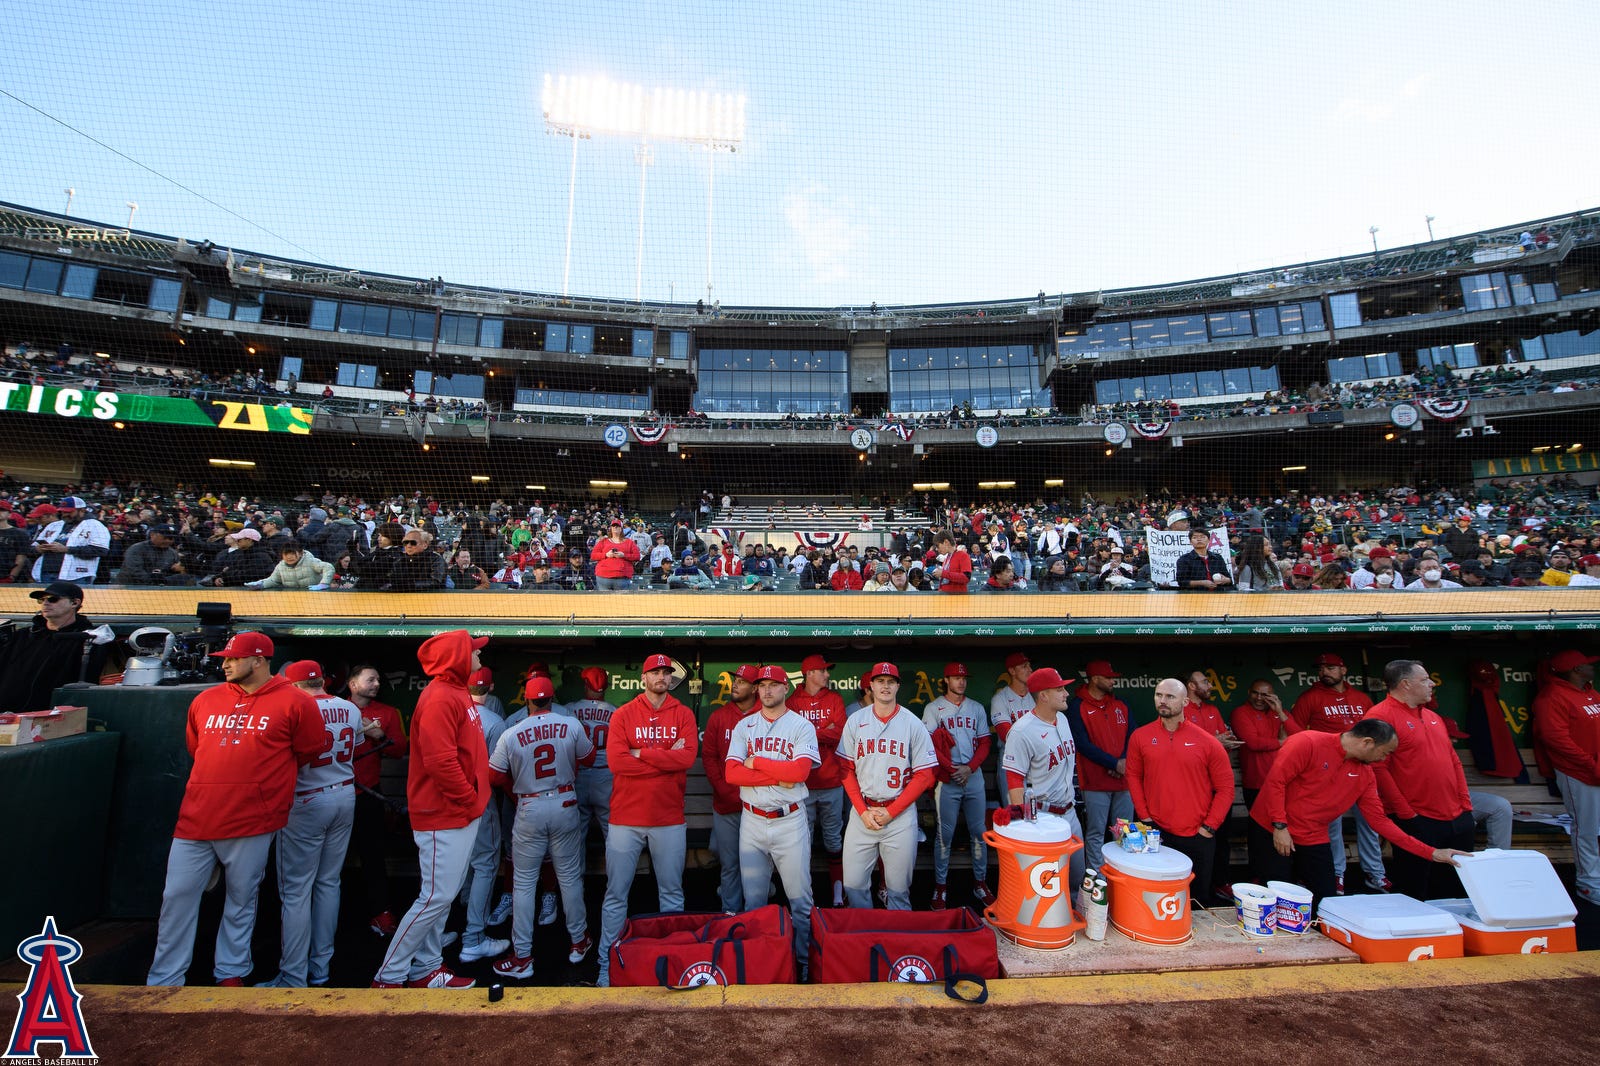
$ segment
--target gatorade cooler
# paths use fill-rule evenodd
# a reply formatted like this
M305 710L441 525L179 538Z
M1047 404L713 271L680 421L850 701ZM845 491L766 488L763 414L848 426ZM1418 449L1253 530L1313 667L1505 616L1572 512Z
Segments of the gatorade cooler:
M1057 949L1069 947L1085 924L1072 910L1069 868L1070 855L1082 849L1082 841L1073 835L1073 823L1066 817L1041 813L1034 821L1016 820L985 832L982 839L994 850L1000 873L998 893L994 905L983 913L997 931L1019 945L1032 948Z
M1164 847L1152 852L1128 852L1115 845L1108 845L1104 851L1103 872L1109 883L1111 895L1109 916L1112 927L1135 941L1161 945L1185 944L1192 936L1189 885L1193 877L1191 860L1180 852Z
M1461 926L1452 915L1438 908L1402 895L1389 894L1323 898L1317 911L1325 935L1355 951L1364 962L1393 962L1462 957L1464 948Z
M1465 953L1470 956L1577 951L1574 920L1577 910L1546 856L1536 851L1490 850L1458 858L1458 873L1469 899L1429 901L1454 916L1462 927Z

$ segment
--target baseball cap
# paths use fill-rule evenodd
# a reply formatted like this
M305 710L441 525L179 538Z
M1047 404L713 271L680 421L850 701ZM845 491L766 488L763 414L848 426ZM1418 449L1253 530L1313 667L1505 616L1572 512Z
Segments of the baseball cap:
M261 534L258 530L251 528L242 528L229 534L232 537L237 540L247 540L253 542L259 542L261 538Z
M674 668L673 660L668 655L657 653L649 656L645 659L641 668L642 673L660 669L670 670Z
M609 527L622 527L624 524L621 519L614 518L609 521Z
M493 681L493 674L491 670L487 668L480 668L470 674L467 682L469 687L475 687L481 685L490 685Z
M547 678L551 677L551 672L548 664L542 661L536 661L529 664L525 672L525 677L531 677L538 676Z
M1030 676L1028 684L1028 691L1032 694L1051 689L1063 688L1067 686L1067 681L1053 668L1042 668L1034 671Z
M37 505L29 511L27 516L29 520L35 521L43 518L55 516L58 512L58 508L53 505L47 503Z
M1371 548L1371 550L1368 554L1368 558L1372 560L1387 558L1392 558L1393 554L1389 549L1381 545Z
M301 682L321 679L325 676L319 663L313 660L298 660L285 665L282 670L283 677L290 682Z
M1177 509L1168 514L1167 521L1169 524L1176 521L1189 519L1189 515L1184 509Z
M1102 660L1096 660L1088 662L1084 668L1085 676L1090 677L1098 676L1112 678L1118 678L1122 676L1116 672L1108 661Z
M1298 563L1291 569L1292 576L1299 577L1313 577L1315 573L1314 567L1308 563Z
M756 670L756 681L774 681L781 682L787 685L789 681L787 674L782 666L775 665L765 665ZM741 671L746 668L741 667Z
M1579 565L1584 567L1595 566L1600 566L1600 555L1592 554L1586 554L1578 559Z
M957 676L964 677L969 676L968 670L964 664L959 662L951 662L946 665L944 669L944 677L953 677Z
M1032 661L1026 653L1016 652L1008 656L1004 661L1004 665L1007 670L1020 666L1028 664Z
M59 507L63 509L87 509L87 504L82 498L75 496L63 497L59 502Z
M754 683L760 680L760 676L765 667L759 667L753 664L743 664L733 671L733 677Z
M804 658L800 665L802 672L809 672L815 670L829 670L835 665L820 655L811 655Z
M29 594L31 598L38 600L48 595L57 596L68 599L82 600L84 596L83 588L75 583L62 580L52 582L41 589L35 590Z
M1126 554L1124 549L1121 545L1112 544L1108 550L1110 554Z
M1346 666L1345 661L1339 655L1332 653L1323 653L1315 657L1313 662L1315 666L1335 666L1342 667Z
M167 536L176 536L176 531L173 526L165 524L161 524L150 527L148 531L149 534L159 534Z
M682 553L681 558L685 560L691 559L696 557L696 552L692 549L685 549Z
M482 636L478 637L470 637L471 645L471 650L477 651L483 649L489 642L489 636Z
M552 699L554 694L553 686L549 677L535 676L528 679L525 685L524 694L527 700L532 701Z
M329 517L327 512L323 507L315 506L309 509L308 514L311 519L316 520L325 520Z
M580 677L585 685L592 690L603 692L608 688L609 680L608 673L601 667L588 667L580 672Z
M272 640L263 634L252 631L244 631L235 634L220 651L211 653L211 657L232 658L260 656L271 658L275 650Z
M1558 653L1549 659L1549 668L1556 672L1566 672L1585 664L1592 664L1600 661L1600 656L1594 656L1586 655L1574 649L1570 649Z
M863 681L869 682L879 676L888 676L898 679L900 675L897 667L892 663L884 661L873 664L863 675Z

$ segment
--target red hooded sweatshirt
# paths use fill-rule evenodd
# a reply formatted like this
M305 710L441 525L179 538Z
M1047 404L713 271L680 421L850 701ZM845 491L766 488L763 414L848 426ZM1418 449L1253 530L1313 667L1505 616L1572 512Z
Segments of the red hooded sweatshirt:
M473 638L463 629L439 634L422 643L418 653L419 664L432 679L420 695L411 722L411 748L407 792L411 824L414 830L432 831L464 827L484 812L490 793L487 751L476 705L465 684L472 670Z
M284 828L293 799L297 766L321 754L326 735L315 700L280 676L274 676L252 694L229 682L214 686L196 696L188 711L186 742L194 761L173 836L193 840L220 840L260 835Z

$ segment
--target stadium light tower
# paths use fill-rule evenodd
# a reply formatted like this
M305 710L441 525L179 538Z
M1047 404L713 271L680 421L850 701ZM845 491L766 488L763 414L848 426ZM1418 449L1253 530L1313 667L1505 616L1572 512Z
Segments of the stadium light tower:
M129 214L127 228L131 229L133 224L134 217L138 209L139 205L135 202L130 201L125 204L129 209Z
M654 161L654 155L649 143L641 143L635 150L635 159L640 168L639 218L636 254L636 276L635 299L638 303L642 298L642 258L644 239L646 177L648 168Z
M1376 235L1379 231L1378 227L1374 225L1369 227L1369 233L1371 237L1373 245L1375 259L1378 254L1378 245Z
M1432 242L1434 238L1432 223L1437 217L1430 214L1425 216L1425 221L1429 235L1429 241Z
M66 198L65 208L63 214L70 216L73 200L75 196L75 188L70 187L65 190Z

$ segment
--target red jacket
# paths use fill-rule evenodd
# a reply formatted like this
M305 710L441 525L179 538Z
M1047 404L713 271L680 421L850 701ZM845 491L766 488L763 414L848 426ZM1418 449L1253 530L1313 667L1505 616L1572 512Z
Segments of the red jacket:
M843 787L844 771L836 757L838 745L847 719L843 701L836 691L826 687L814 696L810 695L802 685L792 692L786 702L787 707L802 715L812 724L816 731L821 762L807 779L808 790L817 790Z
M697 757L698 731L695 715L683 704L668 693L659 707L653 707L644 693L620 706L611 716L606 758L613 777L610 818L613 824L644 827L684 825L687 771ZM682 748L673 748L680 739L684 741ZM631 754L632 748L641 751L637 757Z
M1449 821L1472 809L1463 768L1446 726L1438 714L1425 708L1412 708L1392 698L1386 698L1368 712L1367 717L1382 719L1394 727L1399 737L1399 745L1386 761L1375 766L1380 792L1392 815L1403 820L1419 815L1436 820Z
M1213 736L1218 736L1229 730L1228 724L1223 718L1219 708L1212 704L1206 703L1200 704L1190 700L1184 704L1184 716L1187 721L1203 729Z
M1558 677L1552 677L1533 702L1534 727L1540 742L1557 770L1586 785L1600 786L1600 695L1593 687L1581 689Z
M1281 722L1275 713L1261 711L1246 702L1234 710L1231 717L1232 731L1244 746L1239 750L1242 774L1242 788L1250 790L1260 790L1283 744L1279 738L1280 730L1289 736L1303 732L1302 726L1291 715Z
M855 590L860 590L864 588L864 578L860 570L854 569L847 569L841 566L829 579L829 585L834 591Z
M753 702L749 710L742 710L730 701L713 712L708 720L703 738L702 761L706 777L712 788L712 803L714 812L720 814L733 814L742 810L738 785L728 782L725 764L733 728L747 715L759 712L760 704Z
M186 730L187 747L194 759L173 836L193 840L218 840L262 835L284 828L293 799L298 765L319 755L325 743L325 732L315 700L280 676L274 676L252 694L231 683L219 684L196 695L189 707Z
M1318 682L1304 692L1296 701L1290 715L1302 729L1338 734L1344 732L1366 715L1372 706L1371 700L1363 693L1347 684L1343 693Z
M1234 800L1234 778L1226 750L1214 736L1186 720L1170 733L1160 720L1135 729L1129 742L1127 782L1138 817L1153 822L1164 831L1180 836L1194 836L1203 825L1215 831L1225 820Z
M421 693L412 717L407 795L412 829L430 831L464 827L481 815L486 807L490 793L485 737L474 700L465 685L471 672L472 638L462 629L431 636L418 651L419 664L432 679Z
M591 560L595 562L595 577L600 578L632 578L635 574L635 565L641 557L638 545L625 535L620 542L614 542L608 537L603 537L597 541L590 554ZM610 558L607 553L613 550L621 552L622 558Z
M1111 695L1097 701L1087 695L1087 688L1081 688L1077 697L1068 703L1067 716L1080 757L1076 760L1082 787L1086 791L1128 791L1127 777L1114 777L1110 772L1118 760L1126 758L1131 730L1131 715L1125 703Z
M408 755L409 741L399 712L396 708L375 700L362 709L362 716L378 721L389 743L379 749L363 734L353 750L353 771L356 782L365 788L377 789L381 776L381 759L402 759Z
M1356 803L1370 826L1392 845L1429 860L1435 849L1400 830L1385 813L1378 794L1373 765L1345 757L1340 734L1303 731L1286 738L1251 810L1252 819L1270 831L1273 822L1286 822L1292 840L1298 845L1313 846L1327 843L1329 824Z
M939 591L954 594L968 592L972 569L971 558L964 548L957 547L952 550L943 566Z

